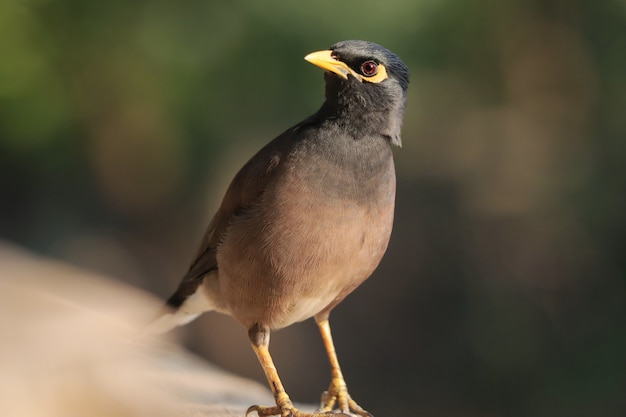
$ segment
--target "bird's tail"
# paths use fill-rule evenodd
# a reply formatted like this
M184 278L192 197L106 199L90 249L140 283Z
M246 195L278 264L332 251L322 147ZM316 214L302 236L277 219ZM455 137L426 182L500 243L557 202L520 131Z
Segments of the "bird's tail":
M189 286L185 287L181 286L177 292L173 295L155 318L146 328L142 334L161 334L170 331L176 327L184 325L192 321L200 315L205 312L216 310L214 303L209 298L201 281L193 290L190 294L181 296L181 290L189 292Z
M165 333L175 328L176 327L184 325L192 321L202 313L187 313L176 310L169 309L166 305L154 320L148 324L142 333L142 335L153 335Z

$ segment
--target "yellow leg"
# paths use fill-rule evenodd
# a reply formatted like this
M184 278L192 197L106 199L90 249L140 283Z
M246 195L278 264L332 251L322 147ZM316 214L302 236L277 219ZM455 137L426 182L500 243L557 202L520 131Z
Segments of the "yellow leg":
M253 349L257 356L265 374L276 401L276 405L268 407L256 405L250 406L246 412L246 416L252 412L256 412L259 417L281 416L282 417L329 417L327 413L308 413L302 412L295 408L284 388L269 352L269 328L260 325L256 325L249 329L249 336L251 340Z
M321 408L323 412L330 412L336 407L343 413L355 413L363 417L374 417L362 408L349 396L346 383L340 368L332 337L328 319L315 320L318 325L325 348L327 352L331 368L331 383L327 392L323 392Z

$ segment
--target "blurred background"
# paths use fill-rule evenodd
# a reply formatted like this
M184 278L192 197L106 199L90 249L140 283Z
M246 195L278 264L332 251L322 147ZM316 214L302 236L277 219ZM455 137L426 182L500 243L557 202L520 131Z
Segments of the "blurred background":
M344 39L367 39L395 51L412 70L402 149L397 149L398 192L395 230L386 256L374 276L335 310L331 319L339 355L353 397L376 416L626 416L626 3L622 0L508 0L290 2L241 0L236 2L168 1L3 0L0 4L0 238L36 252L118 278L164 299L174 290L232 176L255 151L285 129L317 110L323 99L322 71L302 60L304 55ZM287 389L296 401L316 402L330 380L327 362L315 325L310 321L274 333L271 348ZM243 328L228 317L210 313L178 332L191 350L226 369L264 381Z

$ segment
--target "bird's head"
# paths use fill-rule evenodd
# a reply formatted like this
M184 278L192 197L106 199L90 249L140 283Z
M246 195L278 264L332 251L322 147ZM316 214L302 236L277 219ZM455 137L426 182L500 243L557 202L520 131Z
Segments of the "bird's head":
M360 40L349 40L336 43L327 50L314 52L306 56L305 60L325 70L326 90L326 102L323 108L334 116L342 117L355 126L360 131L379 133L388 136L393 144L401 146L400 130L403 118L409 81L408 69L398 56L385 48L374 43Z

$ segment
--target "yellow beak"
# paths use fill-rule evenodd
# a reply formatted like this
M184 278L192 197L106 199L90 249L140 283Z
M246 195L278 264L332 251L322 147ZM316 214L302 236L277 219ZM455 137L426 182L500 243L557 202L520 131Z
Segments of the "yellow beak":
M313 52L305 56L304 59L309 62L323 69L334 73L346 79L347 79L349 74L351 74L361 81L361 77L343 62L338 60L332 56L332 50L323 50L321 51Z

